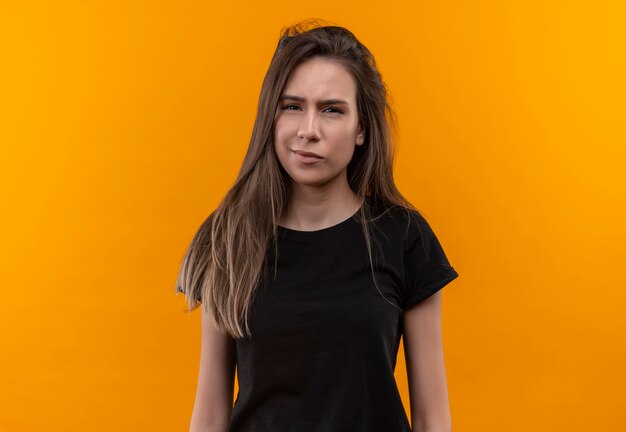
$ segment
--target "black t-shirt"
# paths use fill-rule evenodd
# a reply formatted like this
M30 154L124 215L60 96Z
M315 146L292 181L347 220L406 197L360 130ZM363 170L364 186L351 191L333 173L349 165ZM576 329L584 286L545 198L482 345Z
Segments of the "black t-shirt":
M265 264L269 276L261 282L254 299L249 323L252 337L236 340L238 393L232 413L230 432L410 432L410 425L395 381L394 372L400 338L403 331L402 312L433 294L458 276L426 220L416 211L393 207L385 213L380 206L371 207L371 216L380 216L372 225L372 251L378 290L373 282L365 238L356 215L336 225L316 231L300 231L279 227L277 275L274 280L274 252L270 247ZM369 197L367 203L374 206Z

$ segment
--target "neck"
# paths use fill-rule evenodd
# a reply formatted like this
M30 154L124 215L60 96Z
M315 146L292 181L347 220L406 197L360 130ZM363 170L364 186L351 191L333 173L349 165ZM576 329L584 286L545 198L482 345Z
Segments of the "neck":
M307 231L319 230L336 224L345 220L357 212L363 203L363 199L353 192L346 181L346 188L322 189L297 185L292 190L288 208L278 224L291 229Z

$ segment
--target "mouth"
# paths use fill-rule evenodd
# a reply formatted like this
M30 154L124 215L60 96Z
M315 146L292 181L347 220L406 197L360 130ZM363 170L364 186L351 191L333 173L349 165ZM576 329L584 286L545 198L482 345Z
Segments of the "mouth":
M316 154L311 152L307 152L299 150L294 150L293 153L296 159L302 163L309 164L315 163L320 161L324 159L324 158Z
M293 150L293 152L302 156L309 157L314 157L320 159L324 159L319 155L315 153L299 150Z

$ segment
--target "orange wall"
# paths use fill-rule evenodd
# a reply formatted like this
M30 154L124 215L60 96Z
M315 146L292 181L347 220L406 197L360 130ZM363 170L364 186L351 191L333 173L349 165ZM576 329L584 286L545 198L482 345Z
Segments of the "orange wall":
M624 2L479 1L278 3L269 11L259 2L83 1L0 3L0 112L2 236L0 323L0 431L170 431L187 429L193 403L200 345L199 313L185 314L183 297L171 293L179 261L193 233L234 181L250 136L260 87L281 27L314 15L348 27L373 51L394 98L401 126L396 174L399 187L427 216L461 277L444 289L444 340L453 424L456 431L626 431L625 259L626 237L625 124L626 120ZM408 410L406 374L401 350L396 374Z

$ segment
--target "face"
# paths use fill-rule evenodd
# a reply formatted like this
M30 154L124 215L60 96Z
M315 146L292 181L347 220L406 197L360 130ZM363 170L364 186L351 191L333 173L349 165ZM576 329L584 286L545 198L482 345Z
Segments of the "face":
M327 59L313 58L298 65L288 81L277 109L274 136L274 146L279 161L294 182L300 185L321 186L333 181L347 181L347 166L353 155L356 145L362 145L364 141L364 133L358 121L356 101L356 85L351 75L342 65ZM311 152L319 157L308 157L300 152Z

